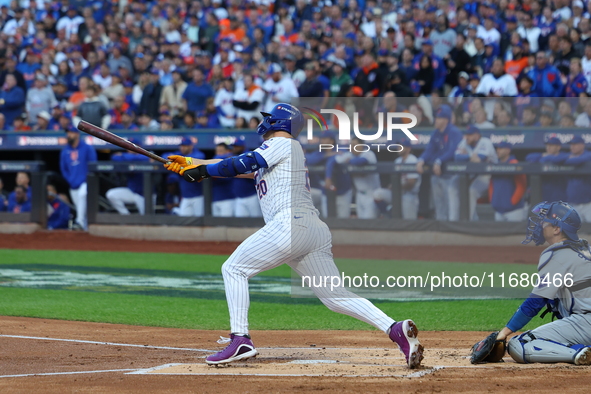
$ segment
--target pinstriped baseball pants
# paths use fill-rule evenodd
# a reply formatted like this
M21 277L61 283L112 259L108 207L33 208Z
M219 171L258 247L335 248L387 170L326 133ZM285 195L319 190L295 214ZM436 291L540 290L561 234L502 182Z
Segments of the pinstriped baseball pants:
M248 279L262 272L287 263L299 276L341 276L334 262L331 247L331 235L327 225L319 219L315 211L293 209L281 219L274 219L242 243L222 266L222 271L230 316L231 332L248 334L248 322L249 296ZM386 332L394 321L369 301L359 297L342 287L336 288L331 291L331 287L311 287L313 291L323 304L333 311L354 317Z

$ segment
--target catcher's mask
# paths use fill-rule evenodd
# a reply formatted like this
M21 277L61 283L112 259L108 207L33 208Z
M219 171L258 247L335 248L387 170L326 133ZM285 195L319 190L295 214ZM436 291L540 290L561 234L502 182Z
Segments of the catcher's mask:
M581 220L579 215L573 207L567 203L560 201L556 202L543 202L536 205L532 210L528 222L526 237L522 244L527 244L534 240L536 247L545 243L545 239L543 235L543 223L546 222L554 226L560 227L562 232L572 241L579 241L577 233L581 226Z

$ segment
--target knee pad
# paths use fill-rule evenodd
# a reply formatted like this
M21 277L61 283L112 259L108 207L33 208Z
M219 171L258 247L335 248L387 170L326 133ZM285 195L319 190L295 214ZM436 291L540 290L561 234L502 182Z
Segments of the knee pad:
M577 352L577 349L569 347L563 344L549 340L536 338L529 330L521 335L511 338L508 344L508 352L517 363L557 363L561 362L570 363L574 363L574 357Z

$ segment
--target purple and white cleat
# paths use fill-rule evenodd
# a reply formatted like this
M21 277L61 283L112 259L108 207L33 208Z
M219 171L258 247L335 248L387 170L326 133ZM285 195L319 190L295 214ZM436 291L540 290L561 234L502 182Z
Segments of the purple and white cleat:
M256 356L258 352L255 348L254 345L249 336L244 336L231 334L230 343L225 349L215 354L211 355L206 358L206 363L210 365L226 364L234 361L243 360Z
M389 336L392 341L398 344L399 348L404 354L409 368L412 369L419 367L423 357L424 347L422 346L417 338L418 330L415 324L412 320L408 319L403 321L397 322L390 327Z

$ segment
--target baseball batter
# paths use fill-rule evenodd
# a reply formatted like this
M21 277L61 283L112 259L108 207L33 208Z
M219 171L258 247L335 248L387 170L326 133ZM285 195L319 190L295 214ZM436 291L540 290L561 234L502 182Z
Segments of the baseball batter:
M538 272L541 279L528 298L524 301L504 328L497 334L497 340L504 340L512 333L521 330L545 305L560 319L511 338L508 343L508 352L517 363L553 363L562 362L580 365L591 365L591 250L587 241L579 238L577 233L581 225L581 220L576 210L569 204L562 202L542 202L532 209L535 218L530 218L526 239L523 243L534 241L536 245L551 244L541 254L538 266Z
M243 242L222 266L222 271L230 316L231 334L231 343L223 350L206 358L206 363L213 365L246 359L256 355L257 351L249 335L248 319L249 301L248 280L263 271L288 263L300 276L305 275L311 277L340 275L332 257L330 230L319 218L319 214L312 202L306 165L302 146L292 137L298 135L305 122L301 112L291 104L276 104L270 112L262 112L263 118L256 132L264 137L265 142L255 150L221 160L201 160L175 155L168 158L171 162L164 165L167 169L178 173L186 179L198 181L208 177L253 177L266 225ZM325 305L333 311L349 315L367 323L387 333L392 341L398 344L405 356L410 369L419 366L423 356L423 348L417 338L418 330L412 320L395 321L367 300L359 297L342 287L332 290L328 287L313 287L312 290Z

